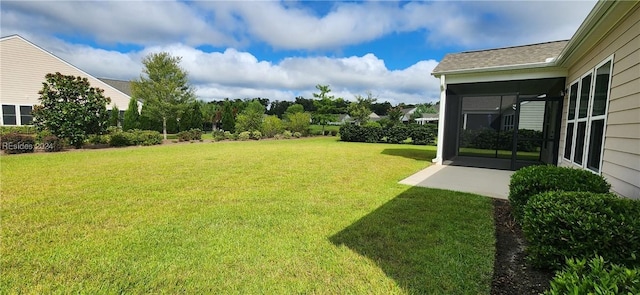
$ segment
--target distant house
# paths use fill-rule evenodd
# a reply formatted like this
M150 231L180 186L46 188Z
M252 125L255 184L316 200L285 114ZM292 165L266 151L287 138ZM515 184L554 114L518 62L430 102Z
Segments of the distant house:
M380 120L382 118L379 115L374 112L372 112L368 117L370 121L376 122Z
M513 130L512 150L485 154L484 160L496 163L508 162L507 168L514 170L528 164L542 163L584 169L603 176L612 184L612 191L629 198L640 199L640 1L599 1L570 40L477 51L447 54L431 74L439 79L441 88L437 154L434 162L441 164L454 161L466 152L460 143L465 129L488 126L497 130ZM535 145L539 150L534 158L521 156L517 149L519 143ZM543 138L528 138L520 134L522 129L542 130ZM510 159L504 159L504 152L510 152Z
M406 124L413 123L417 123L421 125L423 125L429 123L435 123L438 121L439 117L438 113L432 114L425 113L420 115L421 116L413 119L412 119L417 109L416 107L413 108L408 108L402 109L403 116L401 117L401 121Z
M350 115L346 114L340 114L336 116L336 121L330 122L329 121L328 125L342 125L347 123L351 123L353 120Z
M104 95L111 98L111 102L107 109L117 106L119 110L127 110L130 95L102 80L98 79L23 38L17 35L0 38L0 106L0 126L21 125L30 125L32 121L31 111L33 106L39 104L38 93L42 88L42 84L45 80L45 74L59 72L63 74L85 77L89 80L91 86L103 89Z

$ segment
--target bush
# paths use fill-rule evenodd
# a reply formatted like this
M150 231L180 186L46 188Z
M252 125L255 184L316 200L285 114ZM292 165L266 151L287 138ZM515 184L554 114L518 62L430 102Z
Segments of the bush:
M292 133L290 131L286 130L285 130L282 135L283 135L283 138L288 139L290 139L292 137Z
M177 137L180 142L185 141L197 140L201 140L202 135L202 131L200 129L194 128L196 129L191 129L187 131L182 131L177 134Z
M214 141L219 141L224 140L226 139L225 132L220 130L214 130L216 131L212 131L212 137Z
M118 132L111 134L110 137L109 145L114 147L118 147L134 145L135 140L135 136L129 132Z
M240 133L239 133L237 138L239 139L237 140L245 141L250 139L251 137L251 133L248 131L244 131Z
M147 146L161 144L164 137L158 131L146 130L142 130L136 129L129 132L134 134L134 145L140 145Z
M604 193L609 192L610 186L603 177L585 170L547 165L548 166L532 166L523 168L517 171L511 176L509 188L509 198L511 205L514 218L521 223L523 213L523 209L530 197L537 194L549 191L584 191L598 193Z
M338 132L338 130L330 130L329 133L330 131L330 136L337 136Z
M567 258L574 258L581 259L593 257L594 254L602 256L606 261L627 266L640 266L640 201L636 200L621 198L611 194L601 194L589 192L556 192L541 193L532 197L524 209L523 224L522 229L528 244L527 250L528 256L534 266L553 269L559 269Z
M5 151L5 153L9 154L32 153L35 147L35 140L33 136L14 132L14 133L5 134L0 137L0 141L1 149Z
M144 130L135 129L130 131L124 132L116 132L110 135L110 139L109 144L111 146L118 147L125 146L142 145L146 146L160 144L162 143L163 137L158 131Z
M109 144L110 140L110 136L108 135L90 135L87 140L90 144L98 145L99 144Z
M392 143L396 144L404 142L410 135L410 129L406 125L402 125L398 124L400 125L395 125L385 130L384 135L386 138L388 143Z
M260 140L262 138L262 134L261 132L256 130L256 131L251 132L251 138L256 140Z
M46 152L58 152L62 150L64 146L63 140L54 135L51 135L44 137L42 141L45 153Z
M293 135L293 137L297 138L301 138L302 137L302 133L300 132L294 132Z
M576 294L640 294L640 268L629 269L615 264L608 265L601 256L592 259L587 263L586 259L569 259L566 266L561 272L557 273L551 283L551 288L543 294L547 295Z
M277 134L281 133L284 129L284 124L281 119L280 119L276 116L267 116L262 123L262 132L265 137L269 138L273 137Z
M428 124L424 125L412 125L410 132L410 136L412 140L412 144L419 145L427 145L435 143L435 138L437 133L437 129L436 125L432 124Z

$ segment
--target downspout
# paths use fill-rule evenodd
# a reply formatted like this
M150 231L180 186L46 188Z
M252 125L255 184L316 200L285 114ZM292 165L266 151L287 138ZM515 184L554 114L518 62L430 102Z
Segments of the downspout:
M443 158L443 152L444 136L445 132L444 131L446 127L445 117L446 105L446 99L447 87L445 78L444 74L440 76L440 88L441 92L440 97L440 105L438 126L437 147L436 158L432 159L432 162L442 166Z

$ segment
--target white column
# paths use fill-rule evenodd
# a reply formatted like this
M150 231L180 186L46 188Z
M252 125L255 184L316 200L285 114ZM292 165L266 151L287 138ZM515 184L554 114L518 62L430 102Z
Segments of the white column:
M439 107L440 105L439 115L438 128L437 145L437 149L436 158L431 161L438 164L442 166L443 158L443 144L444 136L445 132L444 132L446 124L445 119L446 101L446 97L447 87L445 79L445 75L444 74L440 76L440 90L441 90Z

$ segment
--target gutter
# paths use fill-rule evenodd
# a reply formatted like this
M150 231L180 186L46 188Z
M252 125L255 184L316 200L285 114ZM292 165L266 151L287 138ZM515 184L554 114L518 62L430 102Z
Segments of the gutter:
M498 71L503 71L514 70L529 69L551 67L556 66L556 60L554 57L552 60L544 62L529 63L512 65L497 66L480 68L475 68L455 70L442 72L432 72L431 75L437 77L437 78L445 74L455 74L476 73Z

